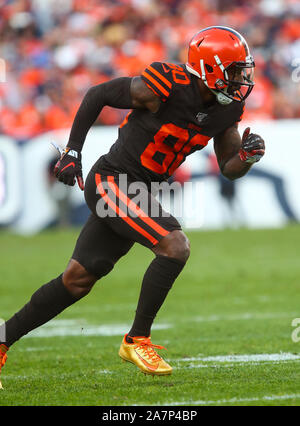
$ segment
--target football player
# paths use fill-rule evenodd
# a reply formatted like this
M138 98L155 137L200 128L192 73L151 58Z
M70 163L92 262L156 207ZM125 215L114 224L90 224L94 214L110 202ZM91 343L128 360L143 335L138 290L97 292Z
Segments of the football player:
M153 251L154 257L144 276L133 325L123 339L119 352L121 358L134 364L144 373L154 375L171 375L172 367L155 351L160 347L151 342L151 326L170 289L185 265L190 253L189 242L177 220L171 215L167 216L151 191L151 183L166 181L191 153L204 148L212 137L219 166L223 175L232 180L244 176L255 162L259 161L265 153L264 140L247 128L241 139L238 129L238 122L242 119L245 101L253 87L254 62L245 39L236 31L231 28L216 26L204 29L194 36L189 44L188 63L178 64L155 62L148 66L141 76L118 78L91 88L83 99L73 123L68 143L55 168L55 173L59 181L71 186L77 181L84 194L91 214L78 239L73 253L65 271L59 276L36 291L26 305L5 323L6 339L0 344L0 366L5 364L8 349L24 335L53 318L65 309L89 293L96 282L111 271L118 260L127 253L136 241ZM109 152L98 159L92 168L84 184L82 176L81 152L88 132L105 105L131 110L119 129L119 135ZM125 174L127 185L136 182L142 182L141 195L158 214L152 215L137 205L122 181ZM100 207L106 208L110 214L102 215Z

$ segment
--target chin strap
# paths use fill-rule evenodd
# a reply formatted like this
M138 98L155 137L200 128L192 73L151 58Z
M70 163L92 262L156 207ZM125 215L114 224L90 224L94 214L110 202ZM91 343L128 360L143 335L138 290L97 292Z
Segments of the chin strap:
M210 89L212 93L214 93L216 97L218 102L222 105L228 105L234 100L230 98L223 93L224 92L228 90L227 89L226 87L222 93L222 91L219 91L209 88Z

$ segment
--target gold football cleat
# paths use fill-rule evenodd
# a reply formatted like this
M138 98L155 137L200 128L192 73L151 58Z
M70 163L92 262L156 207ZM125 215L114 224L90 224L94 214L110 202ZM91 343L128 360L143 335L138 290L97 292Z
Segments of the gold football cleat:
M158 354L155 349L165 349L164 347L152 344L150 337L132 337L133 343L128 343L126 340L127 333L123 339L119 352L119 356L125 361L130 362L136 365L144 374L155 375L170 375L172 372L172 367L161 358Z
M7 352L9 348L5 345L4 344L0 344L0 372L1 374L1 370L5 363L7 359L7 357L6 352ZM3 389L3 387L0 379L0 389Z

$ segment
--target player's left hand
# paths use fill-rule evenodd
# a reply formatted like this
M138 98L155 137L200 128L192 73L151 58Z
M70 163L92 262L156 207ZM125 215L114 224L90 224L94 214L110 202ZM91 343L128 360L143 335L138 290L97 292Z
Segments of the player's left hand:
M241 148L239 152L240 159L245 162L249 163L253 163L257 162L262 158L265 153L265 144L263 139L259 135L250 133L250 127L245 129L243 135Z
M63 152L60 159L59 159L54 168L54 173L58 180L63 183L70 186L74 186L77 178L78 187L82 190L84 190L84 183L82 174L81 155L79 152L66 148Z

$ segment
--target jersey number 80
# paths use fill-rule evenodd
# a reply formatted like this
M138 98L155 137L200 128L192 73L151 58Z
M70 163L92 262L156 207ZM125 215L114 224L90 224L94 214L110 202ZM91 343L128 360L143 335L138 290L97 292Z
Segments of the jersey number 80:
M193 148L200 149L205 146L206 146L210 137L203 135L197 134L191 138L188 130L177 126L172 123L168 123L163 125L162 125L158 132L154 135L154 141L150 142L140 157L142 165L148 169L160 175L167 173L170 177L184 160ZM174 141L171 145L169 136L172 136Z

